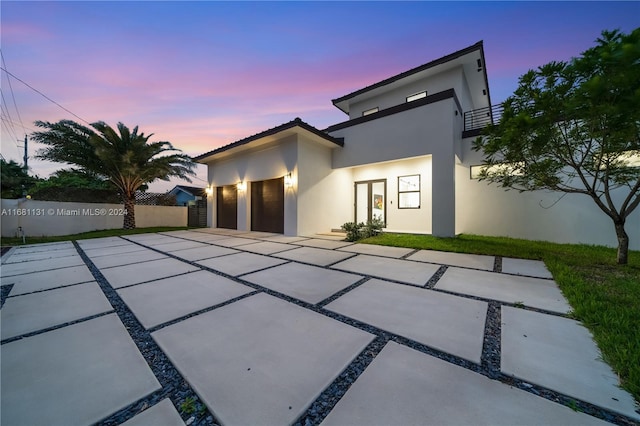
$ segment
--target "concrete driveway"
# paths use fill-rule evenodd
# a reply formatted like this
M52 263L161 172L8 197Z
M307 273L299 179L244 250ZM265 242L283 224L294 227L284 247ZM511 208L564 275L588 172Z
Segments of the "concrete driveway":
M603 361L587 329L567 316L570 308L542 262L347 243L333 236L296 237L215 229L202 229L17 247L2 257L1 362L1 425L85 425L90 424L165 425L202 424L251 425L321 424L326 425L521 424L631 424L640 420L633 398L618 387L617 377Z

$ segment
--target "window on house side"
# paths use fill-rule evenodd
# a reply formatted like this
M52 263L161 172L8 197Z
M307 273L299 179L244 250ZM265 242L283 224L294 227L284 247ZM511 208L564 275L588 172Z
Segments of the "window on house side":
M411 102L419 99L424 98L427 96L427 92L425 91L408 96L406 99L407 102Z
M517 164L501 163L503 164L497 164L490 166L482 165L470 166L470 179L478 179L482 171L486 169L488 173L502 173L506 172L511 175L515 176L519 176L523 174L520 170L517 169Z
M375 113L379 111L379 109L380 108L376 107L374 108L373 108L366 110L362 112L362 116L370 115L371 114Z
M402 176L398 177L398 209L420 209L420 175L409 175L407 176Z

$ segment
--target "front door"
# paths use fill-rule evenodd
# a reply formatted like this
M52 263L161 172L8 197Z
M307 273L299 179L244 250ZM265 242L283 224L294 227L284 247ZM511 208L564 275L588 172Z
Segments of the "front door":
M366 223L374 218L379 219L386 223L386 179L378 180L355 182L355 223L361 222Z

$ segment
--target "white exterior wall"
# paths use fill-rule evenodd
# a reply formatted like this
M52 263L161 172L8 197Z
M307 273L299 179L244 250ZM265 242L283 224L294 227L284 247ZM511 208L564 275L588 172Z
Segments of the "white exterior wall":
M31 215L17 215L9 213L2 216L1 228L3 237L15 237L18 227L22 227L26 236L53 236L70 235L98 230L111 229L119 229L123 227L123 204L83 203L29 200L25 199L7 200L1 199L1 208L10 211L19 209L25 212L30 211ZM136 228L168 226L187 226L188 208L183 206L157 206L135 205Z
M420 79L394 90L372 97L372 98L350 104L349 109L351 119L357 118L362 116L362 112L377 107L381 110L398 105L406 103L406 97L426 90L428 96L453 88L455 89L458 96L466 96L466 99L460 99L462 104L466 109L466 105L471 103L463 88L465 84L462 65L461 66L445 71L429 77Z
M383 179L387 179L386 208L386 216L387 224L386 231L391 232L424 233L428 234L432 232L432 160L431 155L407 160L381 163L358 167L352 169L353 177L353 182ZM407 175L420 175L421 195L420 209L398 209L398 177ZM354 220L354 207L352 202L350 211L349 222ZM350 188L353 198L354 186L352 182Z
M234 185L241 181L246 183L246 190L238 192L237 224L239 230L249 231L251 227L251 209L250 204L251 182L279 178L291 172L293 176L297 175L297 136L292 136L279 141L275 144L266 145L255 150L247 151L208 164L208 181L213 188L226 185ZM284 209L285 235L297 235L297 192L294 188L285 189ZM216 198L214 195L208 207L211 211L209 226L214 226L216 222Z
M458 134L461 130L461 114L456 115L457 107L453 99L446 99L441 101L429 104L402 112L352 126L332 132L332 136L345 138L345 147L334 151L333 166L337 168L370 164L416 157L432 154L431 180L432 189L431 202L431 232L438 236L455 236L455 161L456 143L460 143Z
M520 192L514 190L506 191L497 185L470 179L470 165L481 165L481 155L470 150L471 139L466 139L462 142L465 149L465 162L456 166L456 232L481 235L500 236L565 243L582 243L617 247L617 241L612 221L595 204L589 196L578 194L566 194L548 191ZM627 220L626 229L630 239L630 249L640 250L640 210L636 209ZM623 196L622 192L614 193L614 199L620 200Z
M298 203L298 235L311 235L323 232L328 232L332 229L339 229L342 224L349 221L353 213L353 183L351 169L343 169L333 170L331 164L331 149L312 142L300 140L298 147L298 176L293 182L297 182Z

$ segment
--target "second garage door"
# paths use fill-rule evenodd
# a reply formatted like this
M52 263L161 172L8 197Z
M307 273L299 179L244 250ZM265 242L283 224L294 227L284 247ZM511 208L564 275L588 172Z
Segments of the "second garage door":
M284 178L254 182L251 183L251 229L255 231L271 232L276 233L284 233Z

